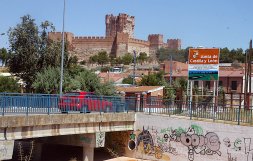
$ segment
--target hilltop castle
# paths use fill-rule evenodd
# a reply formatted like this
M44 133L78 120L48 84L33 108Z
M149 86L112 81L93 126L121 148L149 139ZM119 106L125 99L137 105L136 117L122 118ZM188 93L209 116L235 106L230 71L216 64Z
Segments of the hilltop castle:
M122 13L117 16L114 16L111 14L105 16L106 32L105 37L97 37L91 36L93 37L74 36L74 34L69 32L65 32L65 39L68 43L68 50L79 58L79 60L87 60L91 56L96 54L101 51L105 51L112 56L116 57L121 56L127 53L132 53L134 49L137 53L144 52L153 57L154 57L157 50L162 47L166 48L177 49L181 49L181 39L168 39L166 43L163 42L163 35L159 34L152 34L148 35L148 40L142 40L134 38L134 34L135 20L134 16L130 16ZM49 39L56 41L61 41L61 32L49 32Z

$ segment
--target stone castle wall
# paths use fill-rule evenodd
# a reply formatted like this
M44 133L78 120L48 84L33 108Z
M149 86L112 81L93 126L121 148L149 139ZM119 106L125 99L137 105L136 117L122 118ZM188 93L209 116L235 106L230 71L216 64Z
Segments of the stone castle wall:
M65 32L65 39L68 43L68 50L70 51L78 57L79 61L84 60L88 60L90 56L94 55L101 51L105 51L112 56L116 57L121 56L127 53L133 53L134 49L137 53L144 52L148 55L154 58L157 50L163 47L165 48L180 49L181 47L181 39L168 39L166 44L164 43L162 34L150 34L147 41L134 38L134 32L135 20L134 16L130 16L126 14L119 14L118 16L106 15L105 19L106 29L106 33L105 37L85 36L86 37L80 36L74 36L74 34L69 32ZM50 32L48 38L54 41L61 41L61 36L62 38L61 32Z

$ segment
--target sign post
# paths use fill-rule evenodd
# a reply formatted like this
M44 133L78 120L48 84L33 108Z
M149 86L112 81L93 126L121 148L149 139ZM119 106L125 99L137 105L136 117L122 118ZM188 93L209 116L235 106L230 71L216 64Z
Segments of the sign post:
M214 82L213 87L213 119L215 119L215 115L216 109L215 109L217 102L218 90L219 70L219 55L220 51L219 48L190 48L189 50L188 71L188 79L190 82L190 88L192 89L193 87L192 82L195 81L201 81L203 87L203 81L212 81ZM192 110L192 105L191 107L192 101L192 92L190 92L190 110Z

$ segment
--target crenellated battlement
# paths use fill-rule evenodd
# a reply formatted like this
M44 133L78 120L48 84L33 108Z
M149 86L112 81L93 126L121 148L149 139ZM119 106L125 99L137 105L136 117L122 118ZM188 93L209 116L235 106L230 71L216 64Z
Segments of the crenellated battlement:
M132 43L140 43L144 44L149 45L149 41L141 40L139 39L129 38L129 42Z
M167 39L167 41L181 41L181 39Z
M153 37L164 36L162 34L149 34L149 37Z
M95 40L93 39L98 40L107 39L110 37L96 36L76 36L75 35L74 40L78 39L81 40L79 39L90 40L92 39Z

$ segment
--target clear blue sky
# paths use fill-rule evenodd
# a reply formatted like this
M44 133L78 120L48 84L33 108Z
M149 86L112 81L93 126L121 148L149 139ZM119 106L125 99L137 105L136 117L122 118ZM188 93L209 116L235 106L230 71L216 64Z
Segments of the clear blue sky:
M73 33L77 36L105 36L105 14L112 14L117 15L120 13L126 13L135 17L135 37L139 39L147 40L148 34L154 34L159 33L164 35L164 42L169 38L180 38L182 41L183 48L189 46L198 47L196 46L215 47L242 48L247 49L249 45L249 40L253 38L253 0L66 0L66 9L65 30ZM1 11L0 12L0 33L6 32L11 27L13 27L20 22L20 17L26 14L30 14L35 19L38 24L45 20L51 21L55 26L57 31L62 31L62 22L63 0L0 0ZM0 47L8 47L8 36L0 36Z

